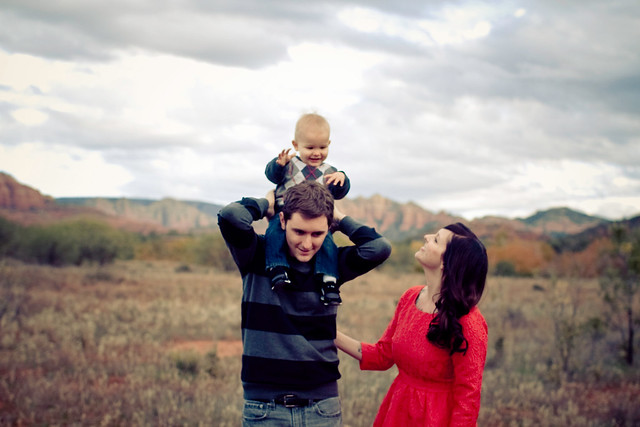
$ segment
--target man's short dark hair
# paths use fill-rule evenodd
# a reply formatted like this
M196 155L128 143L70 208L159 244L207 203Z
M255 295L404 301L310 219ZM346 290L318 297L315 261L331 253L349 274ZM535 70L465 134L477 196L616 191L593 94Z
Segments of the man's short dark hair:
M334 203L334 198L326 186L314 181L307 180L288 189L284 195L284 204L282 210L285 221L289 220L294 213L299 212L304 218L313 219L322 216L326 217L330 227L333 221Z

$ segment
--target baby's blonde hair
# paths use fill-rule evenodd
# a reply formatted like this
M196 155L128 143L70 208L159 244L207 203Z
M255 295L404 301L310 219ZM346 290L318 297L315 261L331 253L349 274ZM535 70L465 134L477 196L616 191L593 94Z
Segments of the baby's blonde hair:
M322 116L316 113L308 113L301 116L298 120L296 124L294 137L296 141L300 139L303 132L311 127L321 128L326 129L327 135L327 139L330 134L330 126L327 120Z

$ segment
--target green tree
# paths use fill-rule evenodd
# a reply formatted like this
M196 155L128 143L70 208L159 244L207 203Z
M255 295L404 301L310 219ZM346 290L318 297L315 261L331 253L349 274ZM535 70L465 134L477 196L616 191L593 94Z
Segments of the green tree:
M0 257L11 256L16 249L19 233L21 229L18 225L0 216Z
M634 311L634 304L640 289L640 232L619 224L612 226L611 233L612 247L603 252L603 273L600 283L603 298L609 310L609 318L613 326L617 328L621 335L623 348L627 364L632 365L634 360L634 325L638 320Z
M501 260L496 263L494 270L494 274L497 276L513 277L518 275L516 271L515 265L511 261L505 260Z
M78 248L73 244L73 238L60 227L50 226L34 226L25 228L17 253L17 257L22 260L28 262L34 262L40 264L47 264L57 266L72 264L77 257Z
M195 243L193 250L195 262L202 265L207 265L226 271L236 271L236 265L227 247L225 242L220 233L210 233L198 237Z
M113 228L107 224L102 222L87 220L79 220L77 221L60 225L62 233L67 234L73 239L73 244L76 258L71 261L75 264L79 265L85 262L96 262L102 265L113 262L117 258L131 258L133 254L133 240L130 234Z
M132 258L133 252L134 238L132 234L115 229L104 223L88 220L75 220L77 221L63 222L46 226L39 226L27 227L22 231L19 246L16 252L16 256L24 261L57 266L97 262L101 265L113 262L117 258Z

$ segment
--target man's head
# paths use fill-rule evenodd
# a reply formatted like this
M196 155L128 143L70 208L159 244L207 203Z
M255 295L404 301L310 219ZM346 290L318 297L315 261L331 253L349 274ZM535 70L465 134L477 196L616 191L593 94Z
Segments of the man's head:
M309 262L321 247L333 220L334 206L334 200L331 194L325 186L315 181L305 181L288 189L284 196L284 204L280 216L281 227L285 232L286 239L290 255L302 262Z
M296 124L294 139L292 145L299 155L301 160L306 164L313 167L318 167L325 161L328 156L330 142L330 127L328 122L323 116L313 113L302 115Z

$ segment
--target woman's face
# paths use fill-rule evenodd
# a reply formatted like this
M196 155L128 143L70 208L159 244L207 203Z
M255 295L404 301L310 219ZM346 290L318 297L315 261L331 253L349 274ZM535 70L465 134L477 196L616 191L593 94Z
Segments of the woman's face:
M453 234L450 230L442 228L435 234L426 234L424 237L424 244L415 254L415 258L423 267L431 269L437 269L442 267L442 260L448 244L451 241Z

